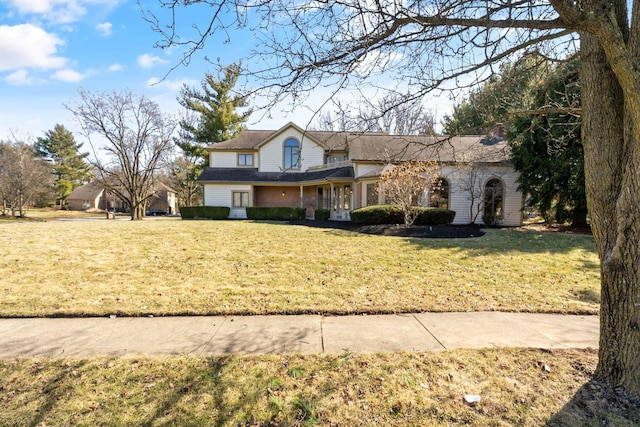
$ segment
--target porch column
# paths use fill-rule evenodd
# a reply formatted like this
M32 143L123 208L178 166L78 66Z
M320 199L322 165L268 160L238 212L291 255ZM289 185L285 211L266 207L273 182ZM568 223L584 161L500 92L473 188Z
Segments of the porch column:
M300 191L300 201L299 206L300 208L304 208L304 188L301 184L299 187Z
M330 182L329 202L330 218L334 219L334 193L335 187L333 182Z

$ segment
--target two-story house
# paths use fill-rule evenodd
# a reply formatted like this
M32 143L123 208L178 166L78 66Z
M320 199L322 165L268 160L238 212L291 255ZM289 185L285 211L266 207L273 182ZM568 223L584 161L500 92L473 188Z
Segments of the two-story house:
M236 138L209 146L210 166L204 170L198 180L204 186L204 206L230 206L230 218L246 218L246 207L252 206L305 207L308 217L312 219L315 208L329 209L333 220L348 220L350 210L364 206L384 203L384 196L376 192L376 184L384 167L399 162L417 159L437 162L440 181L438 188L425 188L421 205L443 207L456 211L454 224L481 223L484 214L494 215L503 225L516 226L522 223L523 196L517 189L517 173L509 163L508 146L501 136L472 136L452 137L391 135L384 133L358 133L323 131L306 131L294 124L290 123L278 130L244 130Z

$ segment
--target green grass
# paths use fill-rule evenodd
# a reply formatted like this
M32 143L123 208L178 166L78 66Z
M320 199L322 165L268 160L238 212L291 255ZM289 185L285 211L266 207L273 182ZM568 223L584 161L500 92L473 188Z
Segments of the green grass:
M595 313L598 309L600 272L591 236L516 230L489 230L483 238L452 240L425 240L375 236L297 226L239 221L181 221L161 219L152 221L6 221L0 223L2 291L1 316L196 314L332 313L473 310L509 310L542 312ZM634 426L639 416L590 381L598 358L594 350L492 349L421 353L282 355L214 357L101 357L86 359L20 359L0 361L0 425L219 426L409 425L456 426L605 425ZM481 403L472 406L464 402L464 394L481 395Z
M468 239L413 239L359 234L345 231L246 221L182 221L160 219L149 221L61 221L0 223L0 240L4 244L0 267L3 274L0 316L233 314L352 313L380 313L426 311L470 311L487 310L570 313L597 313L599 301L599 264L591 236L513 230L488 230L484 237Z
M0 377L4 378L0 391L0 425L60 425L159 426L163 425L224 426L309 426L427 425L522 426L544 425L552 420L559 425L603 425L603 419L616 426L633 426L632 417L624 418L622 413L604 413L591 406L586 419L569 404L592 374L596 361L595 351L569 350L549 352L523 349L472 350L464 350L442 353L405 354L401 353L302 356L298 355L209 358L190 357L59 359L0 361ZM465 403L464 394L480 395L482 401L474 406ZM289 374L294 367L298 375Z

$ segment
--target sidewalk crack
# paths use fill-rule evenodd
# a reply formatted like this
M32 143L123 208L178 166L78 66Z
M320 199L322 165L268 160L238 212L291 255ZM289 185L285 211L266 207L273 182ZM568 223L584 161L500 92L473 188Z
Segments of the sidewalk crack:
M223 317L222 316L222 321L220 323L216 328L213 333L210 337L205 343L201 345L200 351L198 352L198 356L202 356L205 350L210 344L216 336L219 331L227 320L227 316ZM215 323L214 326L216 326ZM217 316L216 319L218 318Z
M435 341L445 350L447 350L446 346L430 331L426 325L422 323L420 319L414 314L412 314L413 318L426 330L428 334L432 336Z

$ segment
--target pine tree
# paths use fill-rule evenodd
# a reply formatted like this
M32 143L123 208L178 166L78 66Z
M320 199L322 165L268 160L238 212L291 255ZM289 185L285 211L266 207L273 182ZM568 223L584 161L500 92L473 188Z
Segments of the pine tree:
M218 79L208 72L201 84L202 91L186 86L181 89L179 103L189 111L196 113L196 120L181 120L180 124L182 137L174 142L187 154L200 158L203 167L208 165L208 154L206 150L207 145L231 139L241 131L251 112L238 113L236 109L247 106L245 97L232 91L239 77L241 69L240 64L233 64L224 68L222 78Z
M576 226L587 225L587 206L584 169L584 155L581 137L580 117L571 111L580 104L579 61L573 61L559 67L544 81L540 82L535 94L535 100L530 110L550 111L546 114L517 116L511 120L509 130L511 150L511 159L515 168L520 172L519 187L522 192L530 196L530 203L538 209L547 222L570 222Z
M52 169L55 177L55 187L57 200L62 207L68 195L77 187L82 184L90 177L91 167L86 160L89 152L79 153L83 143L77 143L74 138L73 134L62 125L56 124L53 130L47 131L44 138L38 138L34 146L37 156L48 162Z

